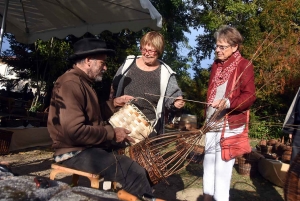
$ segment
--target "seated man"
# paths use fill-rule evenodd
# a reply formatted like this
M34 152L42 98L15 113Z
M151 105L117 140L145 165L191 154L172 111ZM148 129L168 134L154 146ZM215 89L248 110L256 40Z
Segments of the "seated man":
M53 88L50 106L47 127L53 141L54 155L55 161L71 168L95 174L99 174L106 180L111 181L115 181L121 184L123 189L132 194L140 197L145 194L152 195L152 190L148 180L146 170L137 163L126 156L118 155L105 150L109 141L114 140L117 142L121 142L126 139L130 141L134 141L127 135L131 132L123 128L113 128L109 125L104 125L101 114L96 93L92 87L93 82L102 80L102 75L107 69L106 63L107 55L112 55L114 51L106 48L106 43L98 39L86 38L79 41L74 44L74 54L70 57L74 62L73 68L58 78Z

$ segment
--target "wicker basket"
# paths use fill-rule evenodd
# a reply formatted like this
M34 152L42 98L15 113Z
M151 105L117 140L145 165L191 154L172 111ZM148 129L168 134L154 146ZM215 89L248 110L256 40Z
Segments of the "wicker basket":
M286 178L284 186L284 197L286 201L296 201L300 200L300 153L298 153L296 157L292 163L286 175Z
M10 145L13 132L11 131L4 130L0 129L0 155L4 155L9 153L9 147Z
M250 154L246 154L242 157L237 158L238 162L238 173L241 175L245 175L253 177L254 176L257 174L257 169L258 171L257 164L257 159L251 156L251 152Z
M132 102L134 100L139 99L143 99L150 103L154 110L156 114L156 110L154 106L147 100L143 98L137 97L124 105L124 106L109 119L109 123L115 128L116 127L122 127L127 129L131 131L129 135L131 138L135 140L135 143L131 143L131 145L133 145L147 138L149 134L153 131L153 128L150 122L147 118Z
M240 155L235 158L235 162L234 165L238 165L239 163L239 158L243 157L243 155Z
M292 151L287 150L286 152L285 150L281 157L281 161L285 163L290 163Z

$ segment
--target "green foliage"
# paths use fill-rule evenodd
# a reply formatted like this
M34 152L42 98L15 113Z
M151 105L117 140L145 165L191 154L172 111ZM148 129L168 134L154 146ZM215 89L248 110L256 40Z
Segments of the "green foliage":
M35 44L29 44L29 45L18 43L15 39L13 35L7 34L11 49L7 50L2 56L3 60L20 72L21 79L30 78L38 84L35 85L45 88L45 91L51 92L51 88L55 80L69 68L73 65L69 63L68 58L72 53L73 44L81 38L77 38L71 35L62 40L55 38L49 41L42 41L38 40ZM167 1L152 0L153 4L163 16L163 27L160 32L164 35L166 44L162 60L168 64L177 73L178 82L184 84L189 81L187 69L191 67L187 64L189 59L180 55L181 48L188 46L188 38L185 37L184 32L189 32L188 26L190 19L185 2L180 0L165 0ZM144 34L151 30L145 27L142 31L135 32L125 29L117 33L112 33L108 31L104 31L96 36L87 33L82 37L97 37L106 41L108 48L114 49L117 54L108 60L108 70L102 82L94 84L99 95L99 100L104 100L108 99L111 82L117 70L125 60L126 56L131 55L139 55L139 41Z
M252 108L256 109L255 114L256 117L255 122L251 124L252 133L260 136L266 133L271 136L278 136L282 135L281 129L282 123L290 103L300 84L300 59L299 55L300 49L299 43L300 33L299 29L300 15L300 0L273 1L267 0L257 0L253 1L243 0L227 0L223 1L201 0L189 0L188 3L190 10L192 19L190 25L196 29L204 28L204 33L199 33L196 40L197 44L190 54L196 58L192 65L194 70L204 68L199 65L200 61L206 58L210 58L214 50L213 46L215 42L213 35L217 28L221 25L225 24L234 26L240 31L244 38L242 49L243 56L253 62L255 69L255 81L257 90L256 94L257 100L255 104ZM203 92L208 86L204 86Z
M43 106L43 104L39 102L36 102L35 104L30 107L29 111L32 112L36 112L41 110Z
M285 108L283 104L280 105L278 102L275 104L275 100L273 103L268 103L258 100L254 105L252 108L250 115L250 121L249 130L250 128L249 134L251 138L266 139L281 138L283 134L282 130L283 122L285 115L286 115L284 111L288 110L283 108ZM280 112L284 112L284 113L280 113Z
M153 4L161 14L163 18L163 27L161 32L164 36L166 45L165 46L165 50L163 55L162 60L170 66L177 74L177 79L181 79L181 76L187 76L187 70L191 67L187 64L190 59L182 56L181 52L182 48L189 48L188 43L188 38L183 34L186 32L190 32L189 27L190 16L188 13L188 8L185 2L181 0L166 0L162 1L158 0L151 0ZM180 81L183 82L184 80Z
M200 68L202 69L196 69L193 80L192 78L187 79L185 83L181 83L181 89L186 93L185 98L191 100L193 100L201 102L206 102L206 96L208 83L210 74L208 69ZM185 113L187 113L197 115L198 125L200 125L201 126L204 121L205 113L204 115L206 105L202 103L192 102L187 102L185 106Z
M299 19L298 15L299 11L300 2L295 0L288 0L286 1L270 1L265 4L263 9L260 14L250 19L245 25L247 27L247 39L244 44L243 54L252 59L255 66L256 78L257 87L262 89L257 94L258 98L260 99L272 101L274 95L279 95L277 94L288 96L291 90L293 95L300 84L299 78L300 76L299 41L300 33L298 28ZM255 52L258 52L257 56L253 56Z
M10 66L14 67L14 71L17 72L21 79L29 79L37 84L33 84L38 87L38 92L46 86L52 85L59 75L69 68L68 63L68 58L72 51L69 43L65 40L61 40L54 38L48 41L37 40L35 44L24 44L17 42L14 36L10 34L6 34L8 41L10 45L10 49L4 51L1 58L5 62Z
M204 0L163 0L150 0L163 17L163 28L159 31L165 36L166 46L161 59L169 65L177 74L177 80L185 95L186 99L205 102L210 72L206 67L199 65L202 60L212 56L215 41L213 35L216 30L220 25L226 24L236 26L245 39L243 44L242 55L252 61L255 67L255 78L257 89L257 99L251 117L250 133L260 138L266 136L281 136L281 124L291 101L300 84L300 59L299 55L300 49L299 43L300 25L300 0L271 1L267 0L226 0L222 1ZM11 48L3 53L2 59L15 69L23 79L29 78L41 88L51 89L53 82L71 66L68 59L72 51L73 44L80 39L70 35L62 40L55 38L48 41L38 41L34 44L22 44L17 42L12 35L6 34ZM127 55L139 55L139 42L142 36L151 29L146 28L136 33L126 29L116 33L105 31L95 36L106 41L108 46L117 52L116 56L109 58L107 73L102 82L95 84L100 100L107 100L111 82L116 71L124 61ZM184 109L186 113L197 115L200 125L204 120L205 104L187 102ZM185 37L185 32L190 33L190 28L205 30L196 37L196 45L193 49L189 45L189 38ZM182 56L182 48L192 49L188 56ZM187 72L192 67L195 76L191 78ZM83 37L96 37L87 32Z
M226 24L236 26L240 30L242 34L244 33L243 28L244 23L250 18L256 14L259 8L258 5L258 1L226 0L222 1L200 0L191 0L187 1L190 8L192 18L191 25L194 29L198 29L203 28L205 33L200 33L197 37L197 47L191 52L196 59L196 63L198 63L202 60L210 56L213 51L214 51L213 46L215 42L213 35L216 30L222 25Z
M266 121L262 121L257 124L253 124L250 128L249 135L251 138L264 139L269 139L269 135L270 131L269 127L266 125L267 123Z

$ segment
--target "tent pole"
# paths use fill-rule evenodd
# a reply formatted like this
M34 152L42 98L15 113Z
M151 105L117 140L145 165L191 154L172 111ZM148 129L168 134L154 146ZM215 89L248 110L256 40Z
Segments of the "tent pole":
M2 21L0 33L0 53L2 52L2 48L3 38L5 27L6 23L5 25L7 13L8 8L9 0L6 0L5 2L4 13L3 11Z

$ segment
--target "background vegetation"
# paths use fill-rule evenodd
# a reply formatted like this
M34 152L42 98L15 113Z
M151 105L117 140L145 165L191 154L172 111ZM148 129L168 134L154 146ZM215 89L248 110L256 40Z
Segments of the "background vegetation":
M187 99L205 101L210 70L199 63L206 58L213 58L214 42L213 34L220 25L226 24L236 26L245 38L241 53L254 63L255 69L257 92L257 100L251 112L251 134L259 138L278 137L282 135L281 130L282 123L289 106L300 84L300 0L225 0L221 1L209 0L150 0L163 17L163 27L161 31L166 40L166 47L162 59L176 71L179 84L185 93ZM2 59L15 69L19 74L21 79L30 78L38 89L46 91L50 94L53 84L57 77L71 67L68 57L72 52L72 45L79 39L71 35L63 39L52 38L48 41L37 41L33 44L22 44L16 41L13 35L5 34L11 47L1 54ZM139 55L139 39L150 29L146 28L138 32L133 32L129 30L124 30L119 33L113 33L106 31L94 36L105 40L110 48L116 49L117 55L109 60L108 64L109 68L105 78L102 83L97 83L96 87L101 100L107 100L109 93L110 83L117 69L123 62L126 56L131 54ZM204 105L187 102L184 112L197 115L200 125L204 119ZM189 40L184 33L190 33L191 28L199 30L194 47L190 47ZM189 55L185 56L180 52L184 48L190 49ZM194 76L190 77L188 72L189 68L194 71ZM91 37L89 32L82 37Z

